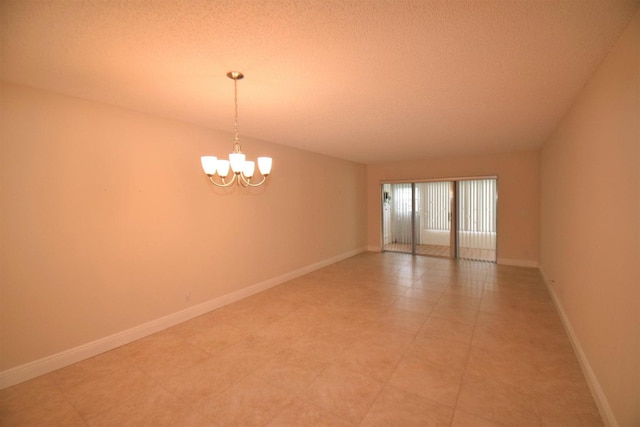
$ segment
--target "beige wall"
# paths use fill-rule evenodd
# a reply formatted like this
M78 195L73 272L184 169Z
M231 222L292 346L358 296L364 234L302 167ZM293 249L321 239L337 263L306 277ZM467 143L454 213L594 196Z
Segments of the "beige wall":
M2 111L1 193L2 219L1 232L0 371L78 346L321 261L366 247L365 204L366 171L365 166L281 146L243 139L243 147L250 157L270 154L275 160L270 183L252 196L236 189L231 195L213 188L201 171L199 156L206 154L224 154L230 152L232 136L190 125L23 87L2 84Z
M537 267L538 259L539 225L539 152L519 152L501 154L448 158L441 158L375 165L368 165L367 170L367 202L368 244L370 248L380 248L380 183L389 180L410 180L478 176L498 176L498 262Z
M555 293L597 394L604 398L603 411L610 421L613 415L621 426L640 425L640 315L640 253L639 249L640 147L640 13L634 19L542 150L541 163L541 266Z

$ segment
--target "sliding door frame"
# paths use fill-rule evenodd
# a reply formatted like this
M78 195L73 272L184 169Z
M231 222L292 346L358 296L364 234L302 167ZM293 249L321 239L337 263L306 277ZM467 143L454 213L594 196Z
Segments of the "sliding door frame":
M453 180L449 181L450 188L449 192L450 196L450 216L449 220L450 228L450 242L449 246L450 248L450 252L449 259L456 259L458 254L458 240L457 223L458 219L457 198L457 181Z
M462 181L493 179L496 183L496 198L495 202L496 232L495 246L496 256L496 264L498 257L498 225L499 179L499 175L488 175L484 176L477 176L438 178L418 179L408 180L404 179L396 180L383 180L379 182L380 190L380 250L384 252L384 195L383 184L411 184L412 200L411 204L412 208L411 216L412 238L412 255L416 255L416 234L415 221L416 203L415 198L416 184L434 182L450 182L450 253L448 258L453 259L458 259L458 187L457 182Z

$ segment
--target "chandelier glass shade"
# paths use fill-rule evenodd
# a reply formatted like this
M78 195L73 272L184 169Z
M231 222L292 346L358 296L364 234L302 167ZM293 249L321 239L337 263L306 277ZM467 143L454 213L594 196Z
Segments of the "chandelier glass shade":
M229 155L228 159L219 159L215 156L201 156L201 162L204 173L208 176L210 182L215 185L221 187L228 187L235 184L245 187L256 187L264 184L271 171L272 162L272 158L268 157L257 157L258 169L263 178L256 182L251 182L255 172L255 162L247 160L245 155L242 151L238 135L238 109L237 82L245 76L241 72L231 71L226 76L234 81L234 104L235 108L234 121L234 141L232 151Z

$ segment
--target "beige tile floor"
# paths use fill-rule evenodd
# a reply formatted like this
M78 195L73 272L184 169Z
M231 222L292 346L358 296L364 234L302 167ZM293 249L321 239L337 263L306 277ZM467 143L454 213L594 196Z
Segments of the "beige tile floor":
M0 426L457 426L598 426L603 424L555 308L536 270L390 253L365 253L335 264L128 345L0 392Z

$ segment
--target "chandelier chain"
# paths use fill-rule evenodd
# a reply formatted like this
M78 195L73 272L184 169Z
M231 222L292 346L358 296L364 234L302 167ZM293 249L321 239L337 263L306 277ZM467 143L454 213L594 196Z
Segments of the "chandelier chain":
M237 80L238 79L234 78L234 134L235 132L234 139L234 145L233 150L237 153L241 152L240 141L239 143L238 120L238 99Z

